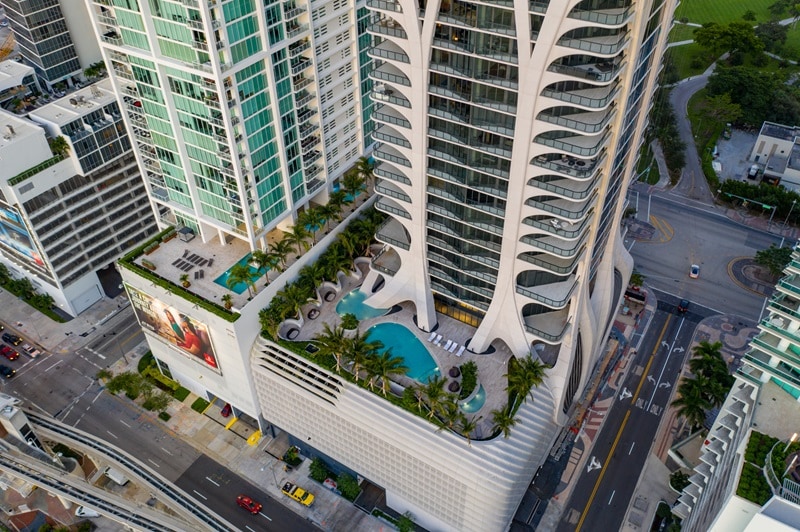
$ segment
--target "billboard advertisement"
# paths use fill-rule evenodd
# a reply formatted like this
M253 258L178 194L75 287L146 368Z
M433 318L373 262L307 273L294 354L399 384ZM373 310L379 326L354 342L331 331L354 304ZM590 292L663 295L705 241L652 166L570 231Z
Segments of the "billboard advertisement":
M126 285L132 307L142 328L154 333L175 347L186 356L219 372L218 362L212 346L207 325L167 305L155 298L130 286Z
M34 265L40 268L45 268L44 262L33 241L22 217L19 213L16 208L4 204L0 204L0 244L9 248L28 259Z

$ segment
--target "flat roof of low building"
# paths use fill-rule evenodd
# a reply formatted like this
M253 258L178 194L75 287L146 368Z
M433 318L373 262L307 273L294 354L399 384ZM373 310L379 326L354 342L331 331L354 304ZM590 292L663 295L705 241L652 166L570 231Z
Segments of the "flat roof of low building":
M101 108L117 99L112 89L110 80L106 78L93 84L78 90L62 98L38 108L30 113L30 117L62 126Z
M800 127L796 126L788 126L770 122L764 122L759 135L763 135L779 139L791 141L800 134Z
M34 135L44 135L44 130L37 125L26 119L4 110L0 110L0 151L14 145L22 139Z
M33 68L13 60L8 60L0 62L0 91L9 89L24 84L23 81L26 76L31 75L35 73Z

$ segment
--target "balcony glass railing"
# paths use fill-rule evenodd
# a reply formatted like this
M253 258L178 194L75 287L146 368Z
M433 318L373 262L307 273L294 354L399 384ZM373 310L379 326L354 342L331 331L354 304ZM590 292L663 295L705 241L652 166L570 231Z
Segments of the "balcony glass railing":
M584 199L593 192L595 185L599 179L599 176L588 182L575 182L568 179L562 178L558 180L550 181L543 181L538 178L532 178L528 181L528 185L555 193L567 199L575 199L580 200Z
M574 38L563 38L558 41L558 45L602 55L615 55L628 43L628 33L622 33L617 36Z
M379 58L402 62L405 63L410 63L410 60L407 54L401 51L396 51L383 48L379 45L368 50L368 55Z
M539 302L549 307L556 309L561 309L566 307L573 292L578 283L573 279L573 283L566 293L557 299L543 295L530 288L519 285L516 286L516 292L519 294Z
M536 200L537 199L529 199L524 203L528 206L552 213L567 219L574 220L578 220L584 218L589 210L594 204L594 200L589 200L584 203L583 207L577 210L567 209L548 203ZM573 205L577 208L577 203ZM563 200L555 200L559 201L563 202Z
M587 137L579 136L565 136L559 137L551 136L551 134L546 133L537 136L534 140L534 142L568 152L581 157L591 157L597 154L605 145L607 140L610 135L607 134L602 137L593 145L580 145L575 142L586 141Z
M618 64L600 63L594 63L576 66L557 64L550 65L549 71L555 72L591 81L603 83L611 81L617 77L626 64L622 61Z
M392 19L387 19L385 20L381 20L376 23L370 25L367 29L368 32L383 35L385 35L402 39L407 39L407 34L404 29Z
M374 139L385 142L392 145L401 147L409 149L412 147L410 142L405 139L387 132L388 131L386 127L382 127L373 131L372 136Z
M578 237L586 230L587 226L586 221L578 227L573 229L572 228L568 229L564 228L563 222L553 219L549 222L545 222L528 218L524 218L523 223L529 226L542 230L555 236L567 239L573 239ZM558 225L554 224L558 221Z
M411 128L410 121L402 117L397 117L383 111L383 104L373 107L372 118L378 121L393 125L409 129Z
M570 18L611 26L618 26L623 24L633 15L633 6L629 6L624 8L612 9L585 10L575 9L567 16Z
M574 272L578 261L581 255L580 254L570 260L558 259L549 255L541 253L537 255L527 252L519 255L519 259L557 274L568 274Z
M375 208L380 211L385 213L391 215L399 216L407 219L411 219L411 215L403 209L402 209L390 204L387 200L379 199L375 204Z
M551 158L545 155L534 158L531 162L531 164L570 176L579 179L586 179L592 177L597 169L601 166L604 159L602 155L591 160L579 160L563 155L561 157Z
M390 11L395 12L402 13L402 9L399 3L390 1L380 0L367 0L366 4L368 8L379 9L377 10Z
M543 96L589 108L598 109L606 107L614 98L617 94L619 89L616 87L605 95L595 97L568 91L561 90L545 89L541 92Z
M613 111L609 110L598 120L596 115L589 113L581 113L569 115L556 116L548 112L543 112L539 114L537 118L543 121L561 126L577 131L591 134L596 133L604 129L614 115ZM585 120L580 120L573 118L569 118L572 116L583 116Z
M381 195L391 197L398 200L406 203L411 204L411 198L406 194L402 192L385 185L379 180L375 186L375 191Z
M569 322L566 323L561 331L555 334L548 333L526 322L525 324L525 328L527 332L543 339L550 342L556 343L561 341L566 333L569 327Z
M373 154L376 159L383 160L390 163L397 164L410 168L412 166L409 160L403 156L391 154L385 150L378 148L376 148Z
M525 235L520 238L520 242L530 245L542 250L561 257L565 257L569 258L577 256L581 251L587 237L586 235L569 247L570 242L563 241L564 246L558 246L544 240L544 238L553 238L547 236L536 238L526 235Z
M413 183L407 177L401 174L386 169L385 165L376 164L373 170L374 175L381 178L393 181L405 185L409 186Z
M475 227L479 228L496 235L502 235L502 225L489 223L486 220L486 216L483 220L472 217L466 216L462 213L458 213L437 204L430 203L426 206L429 211L443 216L450 219Z

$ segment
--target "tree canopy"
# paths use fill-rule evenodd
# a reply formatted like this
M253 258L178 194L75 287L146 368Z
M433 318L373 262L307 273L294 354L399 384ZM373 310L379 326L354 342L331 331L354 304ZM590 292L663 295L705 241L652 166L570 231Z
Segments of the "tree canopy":
M757 251L755 259L757 263L769 269L772 274L776 276L780 275L791 259L792 248L788 247L778 248L773 242L768 249Z
M729 93L731 103L740 105L741 115L738 122L758 126L766 121L788 124L800 123L800 94L796 88L786 85L784 77L777 73L767 72L744 66L724 67L718 66L709 78L706 89L709 96L719 96Z
M710 21L694 31L694 39L697 44L707 49L717 57L726 52L737 50L743 53L761 53L764 49L764 44L757 36L751 23L741 20L737 20L726 24L718 24Z

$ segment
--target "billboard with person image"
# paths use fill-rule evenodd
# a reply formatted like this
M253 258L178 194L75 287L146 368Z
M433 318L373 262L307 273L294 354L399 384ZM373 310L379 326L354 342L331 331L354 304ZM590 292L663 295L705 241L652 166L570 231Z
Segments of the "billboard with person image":
M208 327L203 323L143 292L130 286L126 285L132 307L142 328L156 334L177 348L181 352L190 358L207 366L219 373L219 365L210 338Z

